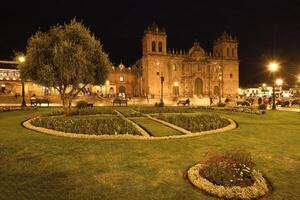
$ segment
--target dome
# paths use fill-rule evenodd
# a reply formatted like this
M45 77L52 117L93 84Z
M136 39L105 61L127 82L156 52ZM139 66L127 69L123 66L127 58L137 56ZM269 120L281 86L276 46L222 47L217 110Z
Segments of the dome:
M205 53L204 49L200 46L198 42L194 42L194 46L189 50L189 54L191 57L199 59L201 57L205 56Z

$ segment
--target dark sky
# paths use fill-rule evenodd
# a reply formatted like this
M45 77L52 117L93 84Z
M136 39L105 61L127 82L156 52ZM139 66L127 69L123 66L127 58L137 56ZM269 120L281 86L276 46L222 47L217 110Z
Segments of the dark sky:
M230 0L218 1L214 0L206 1L199 0L191 1L143 1L117 1L109 0L103 1L89 0L81 1L71 0L17 1L1 1L0 18L0 59L10 59L15 51L25 51L27 39L39 29L45 32L51 26L59 23L68 22L74 17L83 21L100 40L104 44L104 48L109 55L113 63L117 64L121 62L131 64L141 57L141 40L143 32L146 26L154 21L160 25L165 27L168 35L168 47L188 50L196 39L206 51L211 51L213 40L224 31L237 36L239 41L240 77L240 84L243 86L257 83L268 82L269 76L265 68L266 63L273 58L279 61L282 67L278 75L284 78L287 82L294 83L293 75L300 72L300 5L297 1L277 0L270 1L266 0L257 1L243 0L236 1Z

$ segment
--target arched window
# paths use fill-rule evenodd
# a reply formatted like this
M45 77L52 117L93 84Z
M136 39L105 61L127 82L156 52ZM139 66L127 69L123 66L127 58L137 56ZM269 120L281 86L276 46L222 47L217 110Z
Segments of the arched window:
M236 49L232 48L232 57L235 57L235 50Z
M203 93L203 82L200 78L196 78L198 79L195 79L195 89L194 94L198 95L196 96L201 96Z
M156 44L154 40L152 43L152 51L155 52L156 50Z
M162 42L159 42L158 47L159 52L162 52Z
M227 49L227 55L229 58L230 54L229 56L230 52L229 48L227 48Z
M172 69L173 71L177 71L177 67L175 63L172 64Z
M199 64L196 64L196 67L197 71L200 71L201 69Z
M233 78L233 74L231 72L230 74L230 78L232 79Z

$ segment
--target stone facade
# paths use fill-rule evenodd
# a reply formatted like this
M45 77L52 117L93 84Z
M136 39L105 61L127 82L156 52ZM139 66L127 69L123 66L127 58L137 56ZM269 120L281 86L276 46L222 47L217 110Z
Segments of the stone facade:
M225 33L214 41L213 46L213 53L207 53L200 46L198 42L195 42L193 47L187 52L180 50L167 51L167 35L165 30L159 28L156 24L152 24L145 30L142 42L143 55L141 59L142 67L142 95L150 95L155 98L159 98L161 93L161 89L163 89L164 98L185 97L201 97L203 96L218 95L220 91L222 96L237 95L239 86L239 74L238 45L237 39ZM160 83L163 76L163 84Z

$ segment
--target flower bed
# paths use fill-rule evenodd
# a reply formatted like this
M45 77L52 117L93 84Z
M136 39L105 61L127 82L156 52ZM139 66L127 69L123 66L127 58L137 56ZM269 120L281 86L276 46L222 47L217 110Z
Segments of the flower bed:
M254 164L249 153L240 151L235 151L219 156L215 156L211 158L203 164L198 164L192 167L188 171L188 177L192 184L210 194L223 198L248 199L257 198L262 196L268 193L269 189L266 181L263 177L262 174L255 170L254 169Z
M75 117L77 118L71 117L67 117L61 116L59 117L42 117L34 119L31 124L38 127L41 127L58 131L85 134L104 135L104 134L108 135L125 134L140 135L140 133L130 124L124 120L119 117L100 118L94 117L81 117L83 118Z
M191 115L186 115L180 114L176 115L160 114L154 117L158 118L156 119L162 120L175 125L192 132L197 132L213 130L217 129L222 128L230 124L230 122L226 119L222 118L218 115L214 114Z
M266 112L265 110L261 110L250 107L220 107L204 106L200 106L195 109L203 110L214 111L218 111L235 112L241 112L245 113L261 115L261 114L265 114Z

